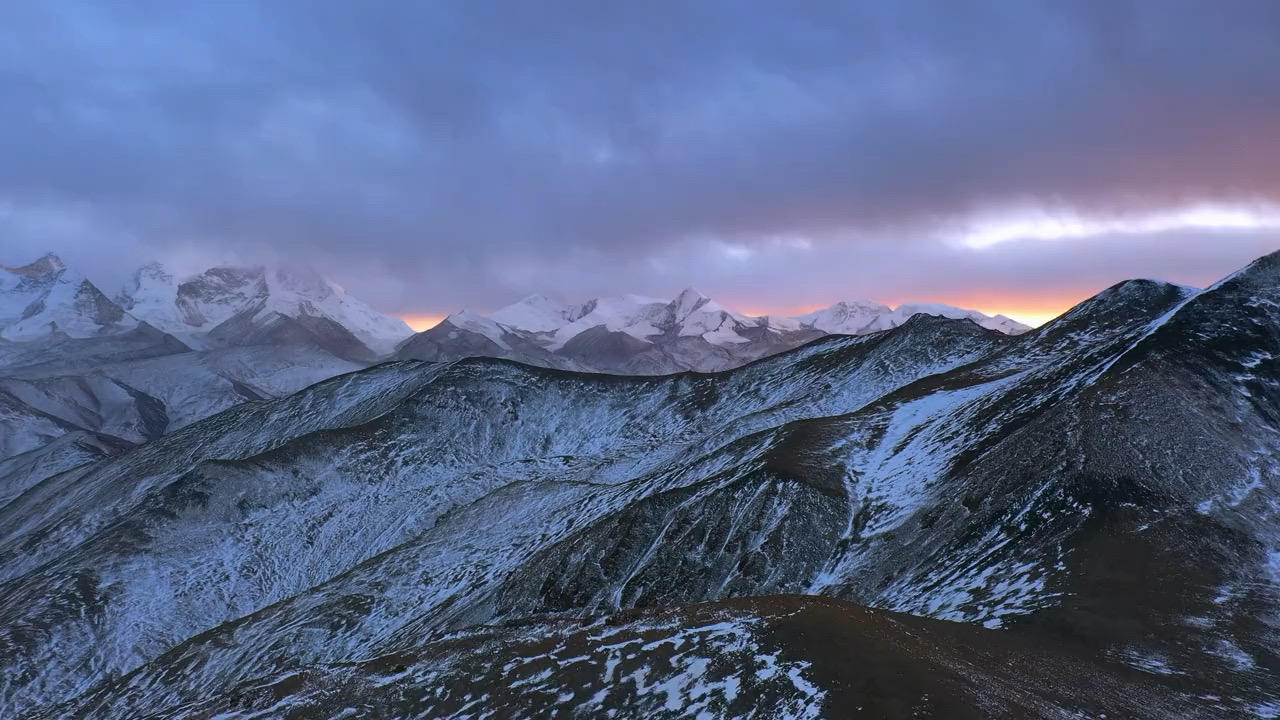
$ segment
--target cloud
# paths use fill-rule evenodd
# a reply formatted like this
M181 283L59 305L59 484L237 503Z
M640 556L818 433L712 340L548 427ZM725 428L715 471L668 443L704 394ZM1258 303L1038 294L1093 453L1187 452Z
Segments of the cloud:
M1105 220L1100 228L1193 205L1280 204L1280 98L1280 5L1266 0L1095 0L1050 4L1018 2L600 3L586 0L533 3L309 0L121 3L51 0L0 7L0 205L9 209L4 256L34 254L48 246L105 271L159 257L293 259L316 265L389 310L444 311L454 306L495 307L525 289L557 290L573 298L604 291L664 292L676 276L768 302L789 302L837 263L875 257L876 281L911 289L921 263L940 256L974 274L954 281L957 292L991 280L1014 285L1048 267L1078 285L1106 264L1177 273L1161 256L1199 263L1197 247L1225 263L1243 245L1215 242L1212 229L1170 240L1176 228L1133 234L1101 232L1090 242L1004 248L1000 276L982 275L996 260L946 244L956 219L1043 208ZM884 295L881 286L847 275L843 294Z

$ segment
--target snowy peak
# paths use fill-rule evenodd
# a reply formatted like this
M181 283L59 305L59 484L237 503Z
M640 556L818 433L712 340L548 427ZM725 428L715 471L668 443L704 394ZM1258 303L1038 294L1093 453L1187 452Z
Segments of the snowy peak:
M193 329L210 330L255 304L265 300L268 292L263 268L214 268L178 284L176 296L176 308L180 319L189 331Z
M731 311L694 287L687 287L670 300L634 295L600 297L574 306L536 293L486 316L467 311L453 314L443 324L449 332L421 332L410 349L408 342L400 346L400 356L429 360L491 354L555 366L555 355L567 356L583 367L616 372L666 372L723 369L802 344L824 334L863 334L891 329L904 323L917 313L957 319L967 318L983 327L1013 335L1030 329L1006 317L990 317L978 312L935 303L905 303L896 309L867 300L844 301L800 317L753 317ZM635 360L645 354L650 360Z
M318 318L336 323L350 332L378 356L390 353L400 341L412 335L412 331L402 320L381 314L346 293L341 287L309 269L292 267L215 267L187 278L178 278L156 262L139 269L121 292L120 303L154 326L183 338L206 335L244 313L250 315L249 320L261 320L272 312L288 318Z
M1010 335L1016 335L1030 331L1032 328L1002 314L998 314L983 320L977 322L985 328L998 331Z
M838 334L860 334L868 331L867 329L877 318L892 312L889 307L867 300L840 301L829 307L794 318L804 325L824 332Z
M679 294L672 303L677 319L683 319L695 311L710 302L710 298L693 287L688 287Z
M35 281L43 281L51 279L57 274L66 269L65 263L55 253L47 253L35 261L27 265L19 267L7 267L0 264L0 268L12 274L29 278Z
M969 319L980 324L991 318L982 313L953 306L939 303L917 302L900 304L893 312L891 317L895 326L904 323L914 315L923 314L952 319Z
M145 288L172 285L176 286L173 274L162 264L158 262L151 262L142 266L136 271L131 281L125 287L130 290L132 294L136 294Z
M586 305L569 305L550 299L540 293L525 298L520 301L492 313L489 317L496 322L512 327L537 333L544 332L553 332L573 322L590 311ZM590 309L595 309L592 303Z
M176 299L177 285L172 274L167 271L160 263L150 263L138 269L117 296L116 302L125 309L145 317L150 324L166 332L178 331L182 329L163 315L163 308L173 306Z
M670 301L639 295L625 295L592 299L580 305L568 305L535 295L493 313L490 318L513 332L552 333L546 347L553 350L563 347L571 339L588 330L602 328L610 332L621 332L646 343L660 336L684 337L712 334L705 339L714 343L745 341L732 332L733 325L759 325L759 321L729 312L692 286Z
M1030 327L1002 315L993 317L977 311L939 303L905 303L894 310L894 317L899 325L915 314L925 314L952 319L968 319L985 328L1011 334L1018 334L1029 331Z
M340 290L332 283L313 271L304 268L286 267L278 267L265 274L269 294L276 297L295 296L300 299L312 301L323 301Z
M738 331L751 327L764 326L760 319L747 317L730 311L696 289L691 287L681 292L669 307L677 335L681 337L699 337L714 345L732 345L749 342L748 338L742 336Z
M952 319L969 319L985 328L1011 334L1026 332L1031 328L1004 316L991 317L980 312L939 303L919 302L908 302L893 308L868 300L856 300L837 303L830 307L796 318L808 327L834 334L863 334L891 329L907 322L913 315L922 314Z
M490 318L464 309L451 314L440 324L480 335L492 341L502 349L509 351L510 347L503 338L507 331L501 325Z
M137 321L80 274L68 268L57 255L47 254L30 264L18 267L0 266L0 337L14 341L26 341L52 337L82 338L125 331L137 326Z
M664 333L656 325L669 310L669 302L634 294L613 297L598 298L583 304L581 314L572 322L558 329L552 338L549 348L554 349L561 347L576 335L590 329L603 326L610 331L620 331L647 342L649 338Z

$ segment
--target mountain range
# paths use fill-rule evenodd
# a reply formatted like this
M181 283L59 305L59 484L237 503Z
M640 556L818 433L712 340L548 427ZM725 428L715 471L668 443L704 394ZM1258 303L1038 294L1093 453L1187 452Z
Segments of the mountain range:
M868 303L838 305L800 319L751 318L733 313L691 289L669 302L634 296L598 299L569 307L536 295L484 317L468 312L455 313L435 328L415 335L402 320L378 313L330 281L310 271L291 268L219 267L181 277L154 263L139 268L113 300L53 254L25 266L0 269L0 460L36 452L20 462L39 465L49 460L40 450L57 438L72 437L42 452L70 446L94 456L150 440L239 403L280 397L327 378L392 358L446 361L473 356L506 357L530 364L582 371L645 374L725 369L793 347L826 334L868 332L901 324L915 309L949 317L966 317L1010 333L1025 329L1007 320L947 306L903 306L895 310Z
M344 353L371 360L386 355L413 332L402 320L383 315L347 294L341 287L309 271L287 268L240 268L216 267L196 275L179 279L155 262L139 269L116 298L123 310L161 330L197 346L267 344L289 333L310 332L319 344L336 346Z
M984 327L1014 335L1030 329L1004 316L989 317L979 312L935 303L909 303L893 308L868 301L843 302L796 318L750 317L728 310L691 287L670 301L634 295L600 298L570 306L537 294L485 316L467 311L453 313L437 326L416 336L403 321L377 312L329 280L307 270L284 267L217 267L181 278L156 262L142 266L113 299L50 253L25 267L0 266L0 340L19 341L97 337L128 332L143 322L196 350L235 346L310 344L357 362L389 358L443 360L472 356L509 357L533 364L562 365L589 371L618 372L725 369L827 334L863 334L898 327L916 313L970 319ZM668 369L631 356L652 355L655 348L665 349Z
M81 458L105 456L150 440L240 403L280 397L335 375L364 368L412 333L402 321L382 316L315 275L295 271L219 268L179 281L155 265L143 267L114 301L52 254L23 267L0 267L0 463L53 471ZM41 476L37 473L0 476L0 496L17 492Z
M400 344L395 358L446 361L475 356L507 358L530 364L563 369L622 374L665 374L684 371L708 372L729 369L830 334L863 334L896 328L918 313L973 321L983 327L1012 335L1030 329L1004 316L990 317L978 312L941 304L907 303L895 309L867 301L843 302L800 317L751 317L730 311L692 287L686 289L671 301L634 295L599 298L571 306L537 294L486 316L466 311L451 314L436 326Z
M1142 279L1116 284L1042 327L1012 336L963 319L916 313L865 335L823 334L836 325L873 331L882 313L850 305L821 317L775 321L737 316L690 290L670 302L628 297L567 308L537 297L485 317L465 312L400 344L397 354L481 338L515 357L537 348L560 364L580 338L648 343L677 358L690 341L726 349L811 330L809 342L721 372L633 376L581 372L490 357L392 361L332 377L295 392L234 405L174 430L129 437L83 429L56 452L6 459L0 505L0 715L23 717L326 717L375 713L398 716L775 717L1277 717L1280 705L1280 253L1267 256L1204 290ZM60 339L62 362L74 364L77 345L145 334L156 363L175 339L144 323L123 333ZM119 432L148 426L147 401Z

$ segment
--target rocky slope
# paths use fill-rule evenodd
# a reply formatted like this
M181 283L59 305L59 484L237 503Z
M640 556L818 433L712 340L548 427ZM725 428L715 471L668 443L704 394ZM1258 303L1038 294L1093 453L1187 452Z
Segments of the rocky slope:
M660 718L692 717L775 718L863 717L892 718L1062 717L1064 707L1080 717L1219 717L1224 705L1189 706L1177 699L1178 678L1136 670L1119 660L1101 662L1058 647L1047 637L1043 646L1028 638L872 609L832 599L789 597L743 599L605 615L581 620L543 617L477 628L435 638L367 660L288 670L248 680L227 691L163 713L158 717L334 716L365 713L389 717L478 717L483 715Z
M144 323L127 333L78 339L63 338L40 342L0 343L0 461L28 463L53 451L45 446L65 436L101 436L107 447L121 448L145 442L240 403L281 397L338 374L361 369L367 365L345 360L307 343L277 345L268 344L195 351ZM15 486L29 484L41 478L37 476L0 478Z
M0 509L0 713L114 717L357 712L397 701L424 715L537 714L552 704L592 715L735 716L742 709L824 717L861 703L890 716L1266 717L1280 710L1280 483L1276 456L1280 408L1280 256L1268 256L1203 292L1148 280L1118 284L1035 332L1013 337L961 320L918 315L885 333L828 337L725 373L652 377L590 375L486 359L430 364L406 361L334 378L282 399L240 405L133 449L39 480Z

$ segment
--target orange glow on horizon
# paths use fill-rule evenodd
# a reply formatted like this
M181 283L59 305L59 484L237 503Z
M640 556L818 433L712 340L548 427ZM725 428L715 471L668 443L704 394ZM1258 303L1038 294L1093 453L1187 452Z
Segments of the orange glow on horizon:
M980 291L962 296L950 296L946 298L929 298L920 301L927 302L938 302L975 310L990 316L1003 315L1029 326L1038 327L1054 319L1074 306L1097 293L1100 289L1068 293L1062 291L1031 295L1020 295L995 291Z
M1080 302L1097 293L1097 289L1075 293L1048 293L1041 295L1018 295L1011 293L982 291L960 296L930 296L876 301L893 308L907 302L929 302L945 304L978 311L990 316L1002 315L1032 327L1037 327L1050 321ZM837 301L829 303L820 303L767 310L749 306L738 311L745 315L784 317L803 315L829 307Z
M894 308L905 302L929 302L945 304L978 311L990 316L1002 315L1032 327L1038 327L1057 317L1078 303L1097 293L1096 289L1077 292L1052 291L1034 295L1023 295L1005 291L978 291L962 295L916 297L878 302ZM806 314L829 307L840 300L831 302L771 308L767 309L748 303L737 305L725 303L731 310L752 317L768 316L777 317L792 317ZM447 315L439 314L406 314L398 316L416 332L428 330L443 321Z
M415 332L421 332L429 329L440 323L447 316L441 315L406 314L398 316Z

